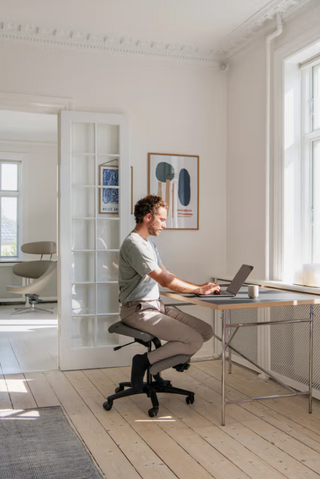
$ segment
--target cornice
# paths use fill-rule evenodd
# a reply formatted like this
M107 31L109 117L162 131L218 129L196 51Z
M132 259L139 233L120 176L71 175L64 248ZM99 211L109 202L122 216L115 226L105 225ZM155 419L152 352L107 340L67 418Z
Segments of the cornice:
M302 9L306 9L319 2L319 0L274 0L249 19L238 28L233 31L223 42L223 47L219 53L226 58L230 58L251 43L260 37L265 36L273 32L276 28L274 20L275 20L277 14L280 14L284 22L288 21L295 17Z
M215 56L215 51L207 49L201 49L192 46L179 44L162 43L150 41L144 41L128 38L112 37L105 35L99 35L68 30L63 30L55 28L45 28L33 25L26 25L10 22L1 21L0 24L0 39L5 40L17 40L26 43L36 43L54 47L67 48L85 50L97 50L121 53L148 55L178 59L195 61L213 64L219 61Z
M268 34L275 29L274 19L279 12L284 21L291 19L301 10L319 2L319 0L272 0L262 9L241 25L225 38L220 48L216 50L212 49L203 49L193 46L180 44L164 43L129 38L111 37L107 35L81 32L73 30L63 30L53 27L47 27L3 21L0 22L0 40L17 41L59 48L92 51L97 50L110 52L153 56L198 62L214 66L218 66L221 61L225 61L244 48L257 38Z

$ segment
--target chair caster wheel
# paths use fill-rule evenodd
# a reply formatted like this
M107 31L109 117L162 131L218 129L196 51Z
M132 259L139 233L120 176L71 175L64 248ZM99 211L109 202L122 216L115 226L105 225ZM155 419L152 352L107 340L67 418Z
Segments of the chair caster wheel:
M193 404L194 402L194 395L190 396L187 396L186 399L186 403L189 404Z
M158 408L153 408L149 409L148 413L149 417L154 417L156 416L158 412Z
M124 387L123 386L119 386L115 389L115 393L116 393L120 392L124 390Z
M113 401L111 400L109 400L103 403L103 408L107 411L111 410L111 409L113 405Z

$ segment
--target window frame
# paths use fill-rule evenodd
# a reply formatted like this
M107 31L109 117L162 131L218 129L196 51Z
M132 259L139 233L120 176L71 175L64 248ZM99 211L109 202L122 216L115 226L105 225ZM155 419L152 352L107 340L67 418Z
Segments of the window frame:
M297 59L296 74L300 73L300 95L296 100L301 103L301 111L304 115L310 112L304 107L303 86L305 81L297 65L320 53L320 24L317 24L314 28L306 31L281 45L273 51L272 74L272 84L271 99L272 103L271 118L271 136L270 153L271 151L269 194L270 201L269 214L269 227L267 233L269 237L269 246L266 261L268 261L270 273L268 279L282 282L289 285L295 283L296 278L286 276L285 259L286 246L285 241L285 166L286 162L285 137L285 106L286 64ZM296 145L300 155L303 153L305 160L310 149L301 126ZM300 229L304 228L305 219L301 213L298 217L303 220ZM293 192L299 197L301 193L301 181L298 190ZM299 250L304 256L308 256L300 244ZM300 264L310 262L301 257ZM301 201L296 201L298 210L302 205ZM300 234L302 241L306 244L307 240ZM305 173L302 181L308 181ZM301 161L299 166L307 164Z
M22 222L23 218L22 209L23 183L22 179L23 171L23 165L27 159L25 154L21 153L4 152L0 152L0 168L2 163L13 163L18 165L18 191L6 190L1 190L1 183L0 186L0 197L17 197L17 256L1 256L1 248L0 250L0 262L13 262L21 260L22 231ZM0 219L0 228L1 226L1 217ZM1 247L1 237L0 239L0 247ZM1 180L1 172L0 174L0 182Z
M301 153L301 209L302 217L305 218L304 225L302 232L301 244L303 253L302 255L303 263L313 263L314 256L313 243L314 232L313 231L313 196L314 188L313 173L314 151L314 143L320 140L320 128L314 130L314 103L313 92L314 68L320 65L320 59L315 64L309 65L301 70L302 82L302 96L304 107L301 114L302 122L302 143L303 147Z

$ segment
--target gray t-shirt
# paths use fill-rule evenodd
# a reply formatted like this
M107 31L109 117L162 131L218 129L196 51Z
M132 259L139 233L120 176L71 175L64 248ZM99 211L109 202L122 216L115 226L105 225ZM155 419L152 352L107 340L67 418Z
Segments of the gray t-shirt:
M119 302L123 304L131 301L148 300L157 300L159 297L159 286L157 282L147 275L156 269L156 267L162 263L156 246L153 241L149 238L145 241L139 234L131 232L125 239L120 249L119 262Z

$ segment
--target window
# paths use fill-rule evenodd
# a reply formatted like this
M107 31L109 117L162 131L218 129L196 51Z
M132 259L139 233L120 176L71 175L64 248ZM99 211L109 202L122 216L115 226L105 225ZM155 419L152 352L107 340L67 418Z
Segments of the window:
M19 240L20 215L21 189L21 162L3 159L0 159L0 201L1 217L0 221L1 235L1 261L9 257L16 258L19 256L20 247Z
M303 265L311 263L320 263L320 55L315 56L313 61L308 60L308 50L305 50L305 59L301 60L301 53L285 62L284 126L283 205L283 211L282 280L289 283L310 284L305 280Z
M313 133L312 142L312 175L311 173L312 181L312 195L311 193L312 202L311 206L312 212L312 245L311 252L312 250L311 261L314 263L320 263L320 63L312 68L312 135Z

